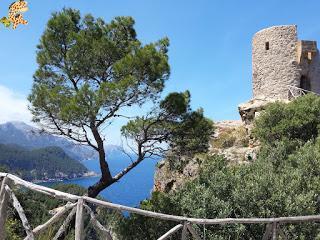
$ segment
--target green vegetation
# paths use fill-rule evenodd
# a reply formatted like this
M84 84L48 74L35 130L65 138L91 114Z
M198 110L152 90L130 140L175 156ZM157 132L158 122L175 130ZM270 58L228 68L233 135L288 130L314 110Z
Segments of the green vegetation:
M202 108L197 111L188 112L183 115L182 123L177 125L177 127L173 129L171 145L173 154L176 156L192 157L198 153L204 153L208 151L210 138L213 133L214 129L212 121L204 117Z
M288 104L280 103L271 104L256 122L255 133L263 145L257 160L250 164L245 165L229 166L224 158L220 156L207 157L202 166L198 177L188 183L181 189L173 193L167 194L154 192L150 200L143 201L141 208L161 212L202 218L249 217L271 217L305 215L314 215L319 214L320 206L319 202L320 196L320 139L318 133L320 110L320 98L313 95L307 95ZM176 224L146 218L132 214L128 219L122 219L119 229L124 239L156 239L159 235L159 228L164 233ZM238 225L214 226L206 227L206 239L218 240L227 239L262 239L266 225ZM320 231L317 222L281 226L289 239L320 239ZM203 228L198 226L196 228L199 234L203 235ZM172 239L180 239L180 234Z
M284 141L289 140L293 145L299 146L310 140L313 140L318 137L318 133L320 125L320 98L312 93L295 100L293 103L287 104L278 102L270 104L267 110L259 117L255 123L254 135L262 142L266 144L275 144L279 141Z
M137 118L128 122L128 124L121 129L123 136L133 141L138 145L145 141L149 142L153 147L144 149L145 154L148 156L156 155L157 156L165 156L169 149L171 153L166 155L172 169L181 170L195 154L207 152L209 145L209 139L214 130L212 121L204 117L202 108L196 111L192 111L190 107L190 93L187 91L183 93L170 93L165 99L160 102L159 108L154 108L151 115L149 114L148 118ZM168 146L164 145L165 142Z
M30 223L33 228L47 221L51 216L48 211L66 204L66 201L58 200L40 193L36 193L32 191L23 189L16 189L15 192L21 204ZM25 234L23 230L23 227L18 215L12 207L10 207L7 221L6 222L7 240L19 240L24 238ZM101 208L96 209L97 213L97 217L102 224L111 224L113 220L118 218L119 213ZM83 195L86 193L86 189L77 185L67 184L59 184L53 187L55 189L77 195ZM85 219L85 224L86 240L94 240L99 239L99 233L97 233L89 222L89 219ZM63 221L60 221L36 239L43 240L51 240ZM73 231L74 221L69 228L68 235L62 238L68 240L74 239L74 229Z
M17 174L23 178L27 180L33 180L37 179L39 180L51 178L64 177L66 178L80 176L88 170L79 162L70 158L61 148L57 147L48 147L39 149L29 150L26 149L17 145L8 145L0 144L0 166L3 166L9 172Z
M89 15L81 17L80 12L72 9L65 9L60 12L54 13L49 21L38 46L37 58L38 68L34 75L34 84L29 98L34 121L42 123L47 131L66 136L74 141L87 144L98 152L102 176L100 180L88 189L88 196L95 197L104 189L118 181L142 161L151 156L162 156L170 151L170 160L172 168L182 170L188 160L198 153L207 152L209 138L213 131L212 122L205 118L202 109L194 111L190 108L190 95L188 91L180 93L171 93L161 101L161 94L170 73L168 54L169 39L163 38L156 42L144 45L137 37L134 27L134 20L130 17L117 17L109 23ZM141 204L142 208L154 211L202 218L247 217L270 217L313 214L318 214L320 209L320 137L318 131L320 127L320 98L314 95L306 95L288 104L280 103L272 103L256 121L253 134L261 143L261 150L256 161L246 165L230 166L222 156L207 156L201 165L199 176L174 193L167 194L155 192L150 199ZM21 171L22 175L28 171L46 168L48 176L53 176L58 171L65 170L65 163L71 163L69 159L56 148L50 148L28 152L13 146L0 146L7 152L0 163L11 170ZM134 147L137 157L130 165L115 175L111 174L106 158L105 148L104 127L122 116L131 119L121 130L122 134ZM134 214L127 218L118 216L117 229L122 239L158 239L160 228L163 233L176 224L138 216ZM217 240L228 239L261 239L266 225L238 225L212 226L203 231L199 226L195 227L201 235L205 234L207 239ZM56 201L21 191L19 196L24 203L33 225L43 222L48 216L42 204L53 207L60 205ZM320 239L320 228L316 223L300 224L282 226L289 239ZM214 143L223 148L237 145L246 146L249 142L241 128L237 131L223 133L220 140ZM144 116L134 117L122 115L129 106L141 107L145 104L151 106ZM17 218L13 212L6 226L12 237L23 235L16 226ZM51 163L55 159L58 154L61 160L54 168ZM80 165L73 165L69 167L79 169ZM39 177L36 170L31 177ZM89 237L96 239L96 235L92 233ZM9 154L15 154L14 158L9 159Z
M169 94L164 100L160 100L166 81L171 73L168 61L168 52L169 40L165 37L158 41L144 45L138 38L134 26L134 20L130 17L116 17L110 23L106 23L100 18L95 18L91 15L81 16L79 11L71 9L64 9L60 12L54 13L49 21L38 46L37 57L38 68L34 75L34 82L29 99L34 122L41 122L47 132L57 133L82 144L87 144L98 152L102 176L98 182L88 188L88 195L92 197L96 196L104 189L118 181L142 161L153 155L159 155L163 156L168 149L162 147L170 146L181 152L193 151L197 149L204 150L207 146L206 140L211 129L201 110L192 112L189 105L190 97L189 92ZM107 161L104 145L109 138L103 131L110 123L122 117L131 118L133 116L122 116L128 107L141 107L147 104L151 107L144 116L137 117L121 130L124 136L135 143L128 147L137 153L137 158L127 167L115 175L111 174Z
M229 148L230 147L234 146L234 145L236 141L236 137L234 134L234 129L227 129L220 133L219 138L213 140L212 142L214 147L221 149Z

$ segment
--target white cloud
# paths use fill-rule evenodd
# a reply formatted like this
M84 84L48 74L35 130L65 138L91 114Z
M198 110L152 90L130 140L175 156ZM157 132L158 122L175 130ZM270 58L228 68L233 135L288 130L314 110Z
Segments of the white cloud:
M14 92L8 88L1 85L0 86L0 123L2 123L10 121L23 121L27 123L31 123L31 114L28 109L28 102L25 96L18 94Z

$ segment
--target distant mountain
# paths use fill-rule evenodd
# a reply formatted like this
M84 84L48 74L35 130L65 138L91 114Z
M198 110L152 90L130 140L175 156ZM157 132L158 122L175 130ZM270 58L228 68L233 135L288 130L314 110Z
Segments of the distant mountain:
M26 148L16 145L11 144L11 145L0 144L0 166L4 167L8 171L19 175L23 178L27 180L35 180L58 179L65 179L86 176L88 172L87 168L77 161L71 158L59 147L48 147L37 149L30 150Z
M0 144L15 144L24 147L28 149L34 149L47 147L54 146L62 148L70 157L76 160L81 161L91 159L97 159L97 152L90 147L77 144L62 137L56 136L46 133L41 132L40 130L27 124L23 122L8 122L4 124L0 124Z

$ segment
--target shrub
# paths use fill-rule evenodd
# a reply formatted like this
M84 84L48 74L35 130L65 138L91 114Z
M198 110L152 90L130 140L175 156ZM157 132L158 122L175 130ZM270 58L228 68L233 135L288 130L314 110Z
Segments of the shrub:
M146 201L142 208L160 212L204 218L278 217L282 216L315 215L319 214L320 208L320 138L318 132L320 121L320 98L314 95L307 95L288 104L278 103L270 104L265 111L255 122L254 134L261 141L262 147L257 159L250 164L229 166L224 158L220 156L207 157L201 167L199 176L174 193L153 195L151 199ZM262 239L265 229L265 224L245 225L235 224L222 226L211 226L206 228L206 239L214 240L231 239L247 240ZM130 234L130 239L151 239L146 237L140 238L140 234L157 237L171 228L170 224L161 221L145 219L139 216L130 217L122 222L126 228L121 228L122 233L127 234L130 229L135 229ZM320 229L318 223L283 224L282 228L290 240L306 239L320 239ZM229 146L236 143L233 133L227 131L221 141L222 146ZM203 237L203 232L198 225L197 232ZM171 239L179 239L178 236Z
M193 111L184 115L183 120L180 124L175 127L172 134L172 152L176 155L181 156L192 157L198 153L204 153L208 151L210 138L214 131L214 126L212 121L204 116L203 109L198 109L197 111Z
M52 217L49 213L49 210L53 209L66 204L65 201L56 199L46 195L21 188L15 189L15 193L25 212L27 218L32 228L44 223ZM15 209L11 206L8 211L8 217L6 223L7 240L24 239L25 233L20 219ZM114 218L118 218L118 214L114 211L98 207L97 210L97 218L101 223L106 225L107 222L109 227ZM85 188L72 184L57 184L54 188L60 191L62 191L77 195L83 195L87 192ZM36 238L42 240L52 239L64 220L60 220L46 231ZM86 219L85 225L86 239L89 240L99 239L97 233L91 224L87 223L88 219ZM69 228L69 233L62 239L69 240L74 239L74 222Z
M296 142L297 144L302 143L317 137L320 124L320 97L313 94L308 94L287 104L278 102L270 104L262 114L255 120L255 127L253 131L254 136L264 143L273 143L279 140L287 139Z
M202 167L198 178L188 183L179 191L169 194L157 193L153 195L151 199L144 202L141 206L144 209L160 212L203 218L218 218L265 217L273 217L303 215L313 215L318 214L320 207L318 200L320 196L320 141L314 144L310 142L300 149L294 155L285 155L286 149L282 144L272 150L279 157L274 160L272 155L266 159L261 157L251 164L230 167L222 157L216 156L207 158ZM135 215L123 220L121 230L125 237L122 239L155 239L174 226L169 222L148 219L143 217ZM265 229L265 225L246 225L237 224L222 226L211 226L206 228L206 239L262 239ZM320 232L318 224L310 223L304 223L295 225L284 225L283 228L290 239L316 239ZM202 234L201 229L197 226L198 233Z

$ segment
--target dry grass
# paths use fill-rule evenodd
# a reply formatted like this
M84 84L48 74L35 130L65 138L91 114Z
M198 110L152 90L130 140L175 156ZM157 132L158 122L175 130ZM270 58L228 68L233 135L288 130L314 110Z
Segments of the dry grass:
M229 148L235 146L243 147L247 147L249 143L249 138L246 129L242 126L235 128L227 128L222 130L219 135L216 139L212 140L212 146L215 148L224 149Z

